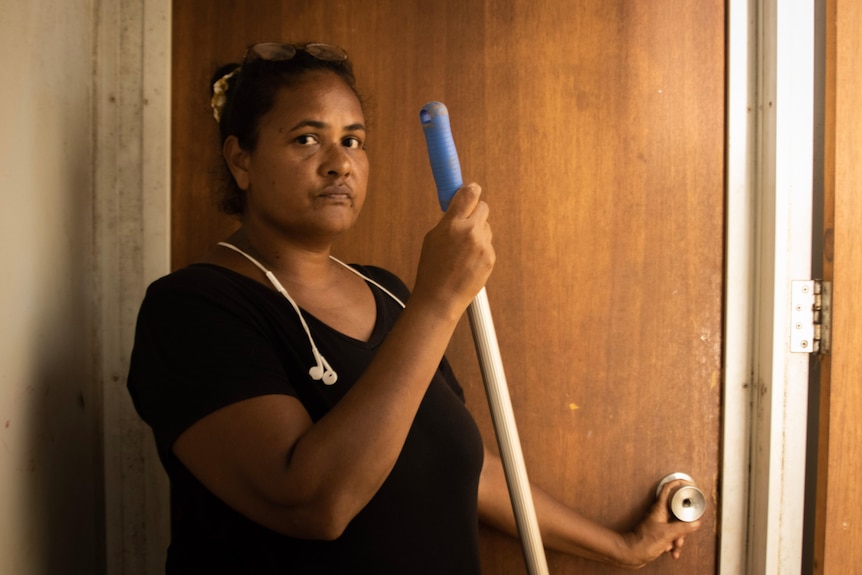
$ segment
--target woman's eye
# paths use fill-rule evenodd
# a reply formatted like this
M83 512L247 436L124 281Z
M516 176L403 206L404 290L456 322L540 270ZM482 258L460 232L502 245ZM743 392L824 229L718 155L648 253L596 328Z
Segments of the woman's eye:
M301 145L309 145L313 144L317 142L317 138L312 135L305 135L299 136L296 140L297 143Z
M355 149L363 149L363 144L362 140L356 137L350 137L344 138L343 145L348 148Z

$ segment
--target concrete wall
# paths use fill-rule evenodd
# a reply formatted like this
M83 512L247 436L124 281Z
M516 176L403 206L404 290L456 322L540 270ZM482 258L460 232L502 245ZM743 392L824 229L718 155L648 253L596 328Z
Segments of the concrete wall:
M0 9L0 51L4 56L0 76L0 181L3 203L0 213L0 505L0 572L22 574L157 573L162 569L167 511L165 483L148 443L148 432L133 417L124 387L134 316L146 283L167 270L167 109L170 0L9 0Z
M0 181L3 201L0 217L0 406L0 549L4 573L91 573L97 570L102 555L100 507L101 501L100 391L95 373L98 295L94 281L93 76L94 25L90 0L7 2L0 13L0 53L5 55L0 81Z

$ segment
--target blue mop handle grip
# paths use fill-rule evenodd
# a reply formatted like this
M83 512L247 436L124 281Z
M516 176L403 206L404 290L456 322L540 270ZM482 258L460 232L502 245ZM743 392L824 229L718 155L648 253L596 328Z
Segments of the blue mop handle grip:
M450 201L456 192L463 184L459 160L451 132L448 110L442 102L431 102L423 106L420 112L420 119L425 137L432 171L437 188L439 201L442 211L446 211Z

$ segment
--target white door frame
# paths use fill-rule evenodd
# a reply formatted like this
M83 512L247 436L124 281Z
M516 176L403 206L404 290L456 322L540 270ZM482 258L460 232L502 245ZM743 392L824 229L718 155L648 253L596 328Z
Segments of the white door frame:
M808 354L790 353L790 282L811 278L814 95L814 0L728 0L727 238L725 311L724 422L721 506L720 574L764 575L801 571L808 397Z
M724 408L722 477L719 503L721 516L720 569L721 575L798 573L801 560L808 365L808 355L789 353L789 281L810 278L814 22L814 0L727 0L728 59L727 120L727 231L723 403ZM171 0L101 1L96 93L100 108L96 128L102 150L118 150L117 141L141 143L136 158L104 156L98 161L101 269L107 299L103 335L106 517L108 573L137 564L135 572L158 571L151 555L162 553L168 527L164 516L167 497L154 452L140 449L145 430L128 431L132 419L115 380L127 370L125 346L134 326L134 310L147 283L169 269L170 101ZM122 101L123 88L132 79L140 89L137 102ZM121 110L127 105L140 112L141 124ZM130 165L142 178L125 180ZM137 35L112 33L112 29L138 30ZM122 262L142 262L135 270ZM129 472L130 461L138 471Z
M720 543L719 562L721 575L743 574L747 572L746 554L748 533L749 473L751 430L751 408L753 368L755 253L755 185L756 113L756 61L753 56L757 45L757 19L753 0L727 0L727 71L726 167L726 234L724 316L723 417L720 507Z

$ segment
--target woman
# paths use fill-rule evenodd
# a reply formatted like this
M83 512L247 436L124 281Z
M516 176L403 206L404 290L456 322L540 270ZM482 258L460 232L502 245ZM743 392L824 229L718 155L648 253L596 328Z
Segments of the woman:
M365 199L368 171L365 118L347 55L338 47L320 44L267 44L250 47L241 65L221 69L215 76L213 104L231 184L222 207L240 218L241 228L199 262L153 283L141 307L128 385L141 417L151 425L176 503L167 573L479 573L477 525L479 518L512 534L516 533L500 459L486 451L459 387L443 355L461 315L488 278L495 263L487 208L475 183L458 190L442 220L426 235L412 293L393 275L377 267L347 266L331 256L331 244L354 224ZM685 535L699 526L669 521L666 504L670 483L642 525L622 535L585 519L534 486L534 497L546 546L627 567L638 567L668 551L678 556Z

